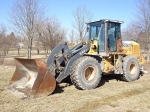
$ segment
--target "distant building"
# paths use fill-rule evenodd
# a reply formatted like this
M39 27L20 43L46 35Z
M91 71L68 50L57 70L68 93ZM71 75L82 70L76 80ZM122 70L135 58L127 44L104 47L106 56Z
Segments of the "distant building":
M16 46L18 47L16 48L24 48L24 44L20 42L19 43L18 42Z

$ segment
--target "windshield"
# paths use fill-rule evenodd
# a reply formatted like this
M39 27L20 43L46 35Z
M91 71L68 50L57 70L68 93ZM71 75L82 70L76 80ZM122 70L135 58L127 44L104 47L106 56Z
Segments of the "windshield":
M94 22L96 23L91 23L90 25L90 29L89 36L90 40L94 39L98 39L100 29L101 25L101 22Z

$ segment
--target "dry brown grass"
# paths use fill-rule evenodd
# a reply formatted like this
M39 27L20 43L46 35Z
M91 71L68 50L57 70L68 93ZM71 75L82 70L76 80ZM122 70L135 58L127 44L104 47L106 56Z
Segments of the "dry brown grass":
M3 66L0 66L0 112L72 112L70 111L79 112L150 112L150 68L150 62L147 62L144 66L149 72L149 74L146 74L140 77L140 79L136 81L130 83L121 81L117 76L113 75L109 76L105 76L103 77L99 87L93 90L83 90L85 91L78 90L72 85L68 85L65 83L60 84L56 89L55 93L49 96L44 96L36 99L28 100L21 100L17 98L10 93L5 89L8 85L12 75L13 75L15 69L14 64L13 58L6 58ZM42 51L40 55L36 55L36 51L34 49L32 58L41 58L46 60L46 56L43 51ZM21 53L20 57L25 58L28 54L23 50L19 52ZM8 54L16 57L16 51L12 51ZM8 66L8 65L12 65L13 66Z
M58 88L56 89L55 94L53 94L49 96L44 96L36 99L28 100L21 100L15 97L4 88L8 85L12 75L15 69L15 67L4 66L0 66L0 112L69 112L73 111L78 112L150 112L150 75L148 74L141 76L139 80L130 83L126 82L120 81L117 76L104 76L99 87L93 90L85 91L78 90L72 85L70 85L66 87L65 83L60 84Z
M0 65L10 66L14 66L15 65L14 58L27 58L27 50L25 49L20 49L20 55L18 55L18 51L15 49L11 49L7 55L2 57L0 57ZM32 54L31 58L33 59L38 58L43 59L46 63L47 59L47 56L49 56L49 54L46 54L43 50L42 52L41 50L39 55L37 55L37 51L36 50L32 50Z
M146 69L150 74L150 61L147 61L144 65L144 69Z

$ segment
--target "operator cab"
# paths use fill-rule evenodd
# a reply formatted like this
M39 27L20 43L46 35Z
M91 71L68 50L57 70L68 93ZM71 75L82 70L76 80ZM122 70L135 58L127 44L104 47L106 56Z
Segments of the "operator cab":
M97 40L98 42L98 50L99 54L104 55L106 55L110 52L120 52L122 51L122 47L121 30L121 23L123 23L123 21L113 20L104 19L102 20L88 23L89 27L89 40Z

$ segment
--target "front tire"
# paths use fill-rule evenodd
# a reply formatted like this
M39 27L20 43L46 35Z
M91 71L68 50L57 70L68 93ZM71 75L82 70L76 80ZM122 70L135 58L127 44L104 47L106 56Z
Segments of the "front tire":
M133 56L126 56L123 60L123 79L128 82L134 81L138 79L140 74L140 66L138 60Z
M88 90L96 88L100 82L102 74L101 70L100 65L97 60L91 57L87 56L84 56L80 58L75 61L71 69L71 72L70 77L72 82L76 88L80 89L84 89Z

